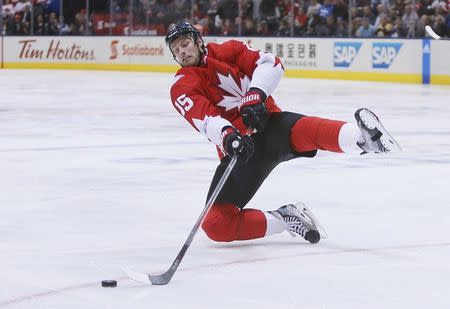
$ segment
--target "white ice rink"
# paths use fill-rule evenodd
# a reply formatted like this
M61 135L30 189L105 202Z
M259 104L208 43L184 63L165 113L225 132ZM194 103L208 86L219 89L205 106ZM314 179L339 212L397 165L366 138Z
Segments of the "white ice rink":
M450 87L355 82L284 79L274 95L281 108L306 114L351 121L356 108L365 106L376 112L404 149L403 153L388 155L349 155L322 153L313 159L300 159L281 164L267 180L248 207L270 210L298 200L305 200L327 230L329 238L314 246L285 233L261 240L223 244L212 242L200 231L170 284L166 286L144 286L125 277L122 271L124 266L140 272L159 273L169 267L201 211L217 161L215 149L186 123L170 104L168 93L172 78L169 74L106 72L0 70L0 308L346 308L450 308ZM118 288L101 288L102 279L118 279Z

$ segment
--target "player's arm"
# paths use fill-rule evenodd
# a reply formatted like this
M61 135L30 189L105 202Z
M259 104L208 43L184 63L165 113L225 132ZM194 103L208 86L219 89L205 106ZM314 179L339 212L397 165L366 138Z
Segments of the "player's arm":
M220 45L220 50L217 55L218 58L224 61L232 63L238 66L243 73L251 78L250 87L257 88L263 91L266 97L270 96L274 91L279 83L284 73L284 68L280 59L271 53L263 52L252 48L248 45L240 41L234 40L230 40Z
M224 56L228 52L230 56L227 60L237 65L243 73L251 78L250 87L247 93L242 99L240 107L240 112L247 127L256 131L263 131L268 119L268 113L264 103L267 97L271 95L278 85L284 73L284 68L279 58L270 53L266 53L252 49L250 46L242 42L232 40L222 44L224 45L223 52Z
M242 44L236 58L236 63L246 74L249 73L251 78L250 87L259 89L264 93L265 97L272 95L284 74L284 68L280 59L271 53L267 53L253 49L246 44Z
M242 136L240 132L227 120L220 115L220 111L203 95L201 90L193 85L187 86L180 82L180 85L174 84L171 90L171 95L172 103L175 108L191 125L195 129L203 135L210 141L220 148L224 153L230 156L239 153L241 162L247 162L253 153L253 142L249 136Z

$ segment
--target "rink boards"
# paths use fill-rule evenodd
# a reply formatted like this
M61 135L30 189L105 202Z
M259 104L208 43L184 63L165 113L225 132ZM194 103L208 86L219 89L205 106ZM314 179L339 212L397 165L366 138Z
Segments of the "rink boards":
M255 49L271 52L282 59L286 69L286 76L291 77L357 80L450 85L450 62L447 57L450 53L450 42L425 39L414 40L384 39L284 38L274 37L272 38L235 38L245 42ZM174 63L169 50L165 46L163 37L145 37L141 36L127 37L11 37L1 37L0 50L1 68L110 70L165 72L175 72L179 66ZM231 37L205 37L206 42L221 42L231 39Z

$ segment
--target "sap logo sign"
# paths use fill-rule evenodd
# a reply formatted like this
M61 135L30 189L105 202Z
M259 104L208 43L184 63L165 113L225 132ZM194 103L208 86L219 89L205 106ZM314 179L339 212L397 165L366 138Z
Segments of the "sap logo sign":
M349 67L352 63L359 51L363 43L359 42L335 42L334 45L334 66L337 67Z
M402 46L402 43L373 43L372 54L372 64L373 68L389 68L394 61Z

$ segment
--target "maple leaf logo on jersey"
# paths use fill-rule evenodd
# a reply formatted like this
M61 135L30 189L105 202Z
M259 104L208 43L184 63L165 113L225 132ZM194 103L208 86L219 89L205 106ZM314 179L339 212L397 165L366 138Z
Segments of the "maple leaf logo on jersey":
M223 99L216 105L223 107L228 111L232 109L240 106L240 101L244 96L248 90L250 83L250 79L246 76L240 79L240 86L238 85L229 72L225 76L217 72L219 82L218 86L230 95L223 95Z

